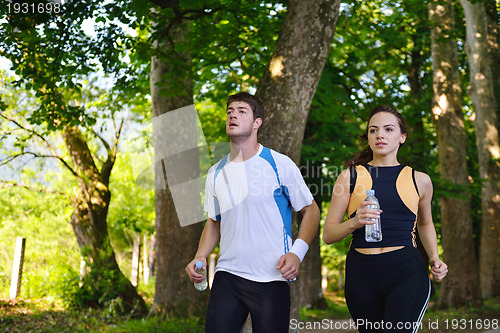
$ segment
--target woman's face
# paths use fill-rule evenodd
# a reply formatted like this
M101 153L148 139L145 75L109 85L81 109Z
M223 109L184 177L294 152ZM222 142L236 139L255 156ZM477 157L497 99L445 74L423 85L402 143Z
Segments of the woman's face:
M402 133L397 117L390 113L386 112L379 112L372 116L368 125L368 143L374 154L383 155L387 155L393 153L397 154L397 152L401 144L405 142L407 136L406 133Z

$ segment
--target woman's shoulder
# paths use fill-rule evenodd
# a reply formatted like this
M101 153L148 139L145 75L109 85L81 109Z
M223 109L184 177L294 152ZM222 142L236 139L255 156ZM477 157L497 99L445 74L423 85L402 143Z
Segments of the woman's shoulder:
M337 178L337 181L342 181L349 180L351 175L351 167L346 167L348 168L343 169L339 174Z
M415 177L416 179L427 182L431 182L431 178L427 173L419 171L415 169L414 168Z
M432 185L432 181L431 177L427 174L423 172L415 170L415 181L419 191L432 191L433 186Z

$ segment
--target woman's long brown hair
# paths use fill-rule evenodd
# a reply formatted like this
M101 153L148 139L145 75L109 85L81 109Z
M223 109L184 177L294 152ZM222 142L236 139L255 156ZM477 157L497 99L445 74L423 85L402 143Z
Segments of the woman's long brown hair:
M345 167L347 168L351 166L361 165L370 162L373 158L373 152L368 144L368 125L365 133L359 137L361 143L363 144L364 148L360 151L356 153L353 159L348 160L344 162ZM367 124L375 114L382 112L386 112L392 114L397 118L400 129L403 134L408 134L406 123L400 112L399 112L393 107L389 105L382 105L375 107L371 112Z

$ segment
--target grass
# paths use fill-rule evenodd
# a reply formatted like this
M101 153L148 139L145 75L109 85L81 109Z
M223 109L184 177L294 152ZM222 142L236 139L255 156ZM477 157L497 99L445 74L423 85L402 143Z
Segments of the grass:
M454 309L438 309L435 305L431 304L423 319L423 329L418 332L424 333L438 333L451 332L472 333L481 332L494 329L500 329L500 298L489 298L484 301L484 305L480 308L471 306Z
M320 321L324 319L340 319L351 318L345 302L345 298L334 293L329 292L324 294L325 299L327 304L327 309L322 310L320 309L311 309L301 308L299 314L300 320L306 321L309 320L315 320Z
M130 319L125 316L117 316L106 310L91 309L77 310L65 309L58 300L38 299L36 300L0 300L0 332L42 332L46 333L53 332L79 332L86 333L90 332L143 333L169 332L174 333L202 333L205 329L194 319L176 319L166 320L158 318L153 318L149 320L137 319Z
M62 302L55 299L43 298L43 299L7 300L0 300L0 332L68 332L143 333L169 332L174 333L199 333L204 332L203 325L199 324L197 319L170 319L152 318L148 320L140 319L130 319L125 316L119 316L106 309L93 309L73 310L65 308ZM422 322L423 326L419 333L436 333L459 332L464 333L481 332L489 329L500 328L500 298L487 299L481 308L468 307L443 310L437 308L431 303ZM325 295L327 303L327 309L323 310L313 309L300 309L300 320L304 322L318 323L324 320L342 321L350 318L344 298L333 293ZM304 330L300 332L323 332L320 330ZM345 330L339 332L356 332Z
M491 298L484 301L484 305L480 308L474 307L464 307L457 309L440 309L436 307L434 303L430 304L422 321L422 326L418 333L445 333L450 332L473 333L481 332L494 329L500 329L500 298ZM327 309L323 310L302 308L300 311L300 320L305 323L319 323L331 319L335 321L350 318L349 312L345 303L345 298L339 296L334 293L326 293L325 297L327 304ZM357 332L354 330L341 330L338 332ZM318 332L313 330L305 330L305 332Z

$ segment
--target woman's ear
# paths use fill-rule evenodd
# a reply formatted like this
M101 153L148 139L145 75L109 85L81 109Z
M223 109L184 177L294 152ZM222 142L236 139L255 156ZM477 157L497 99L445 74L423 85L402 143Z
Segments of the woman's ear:
M405 140L406 142L407 134L405 133L403 133L399 142L401 146L403 143L404 145Z

